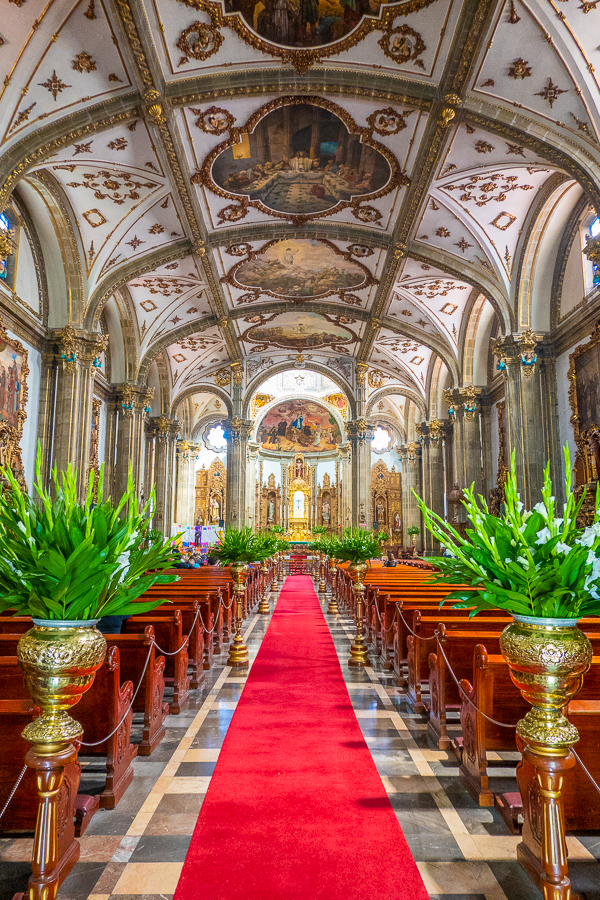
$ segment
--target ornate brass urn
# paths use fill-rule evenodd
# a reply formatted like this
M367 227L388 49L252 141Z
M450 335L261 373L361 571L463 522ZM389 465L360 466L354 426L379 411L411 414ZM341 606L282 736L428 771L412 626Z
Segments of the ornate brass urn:
M592 658L592 648L589 640L572 619L544 619L514 615L514 622L505 628L500 639L502 652L510 668L512 679L532 708L518 724L516 733L527 742L549 747L561 748L573 746L579 739L578 731L566 718L563 711L566 705L580 690L585 672L589 669Z
M96 621L55 621L34 619L34 626L20 638L17 649L17 655L27 689L34 701L42 710L42 715L28 725L23 732L23 737L37 746L52 745L74 741L82 735L82 727L66 712L78 703L81 697L92 685L96 672L103 663L106 650L106 639L96 628Z

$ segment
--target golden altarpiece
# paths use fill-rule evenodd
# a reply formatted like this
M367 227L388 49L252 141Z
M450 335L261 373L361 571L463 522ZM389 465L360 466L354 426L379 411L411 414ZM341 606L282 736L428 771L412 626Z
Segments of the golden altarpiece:
M225 519L226 509L226 468L220 459L215 459L206 470L204 466L196 472L196 491L195 520L197 525L218 525L219 521Z
M292 459L286 458L282 460L282 485L277 487L274 474L270 474L266 482L256 484L256 518L258 527L283 526L288 539L298 541L309 541L313 539L312 528L316 525L323 525L329 529L338 531L340 504L339 498L340 486L339 476L333 483L329 474L325 473L321 483L317 483L317 465L310 462L304 454L298 453Z
M589 341L577 347L570 357L570 365L568 376L570 382L569 397L572 413L571 419L577 451L574 464L574 472L577 498L586 488L586 496L580 512L580 522L581 526L591 524L593 520L597 486L600 482L600 322L590 337Z
M383 461L379 460L372 468L371 474L372 522L377 522L379 529L389 532L392 542L400 541L402 530L402 496L401 473L396 471L394 466L390 472Z

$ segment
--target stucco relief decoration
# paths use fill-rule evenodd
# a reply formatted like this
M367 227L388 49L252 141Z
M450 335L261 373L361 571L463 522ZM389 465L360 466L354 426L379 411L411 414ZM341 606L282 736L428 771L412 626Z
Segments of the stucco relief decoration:
M27 377L29 373L28 354L20 342L10 337L0 320L0 467L10 468L22 489L26 488L20 443L26 418L25 408L28 394Z
M393 60L399 65L411 62L424 69L424 63L419 58L427 48L420 34L405 24L399 26L386 31L379 41L385 55Z
M235 117L228 111L218 107L212 106L204 111L190 107L191 112L198 117L195 122L196 127L208 134L219 135L223 134L231 129L235 121Z
M347 249L350 254L359 258L364 258L372 256L374 252L372 248L366 245L356 244L350 244Z
M396 134L406 128L406 119L415 110L407 110L401 113L398 112L389 106L388 108L376 111L367 118L367 123L374 133L384 136L388 136Z
M199 61L203 61L218 52L223 42L223 37L216 27L213 15L208 11L211 21L211 25L204 22L195 22L182 31L176 45L183 55L179 63L180 66L188 62L190 58Z
M245 217L250 206L268 215L290 220L297 225L350 208L361 221L372 222L381 218L381 213L372 206L362 206L363 201L379 198L409 182L391 151L373 137L373 128L359 127L344 109L326 99L315 97L282 97L265 104L252 115L244 125L231 129L229 138L214 148L191 179L194 184L200 184L217 195L233 202L218 213L220 221L235 222Z
M463 203L474 202L478 207L483 207L492 201L502 203L506 202L506 195L517 190L526 191L534 190L534 186L530 184L519 184L518 175L505 175L501 173L489 173L482 175L472 175L465 183L444 185L443 190L450 192L459 190L463 192L458 199Z
M248 243L240 243L238 244L231 245L226 248L225 252L229 255L237 257L243 257L249 255L252 251L252 246Z
M246 317L244 321L251 325L242 334L239 340L259 345L252 347L253 352L261 352L271 347L276 347L298 351L320 347L328 347L336 352L347 353L349 344L358 342L359 338L348 326L354 323L355 319L349 316L336 316L325 314L286 312L267 316L263 314Z
M524 376L529 377L533 376L538 358L536 352L537 339L534 331L529 329L522 334L518 343L520 352L521 367Z
M246 259L235 264L221 280L233 287L249 288L256 293L249 300L258 298L259 294L290 299L296 302L338 295L344 300L348 289L356 290L377 282L366 267L351 258L351 254L341 251L332 243L326 240L309 239L271 240L256 251L249 251ZM243 296L237 302L249 302Z
M276 0L268 5L248 3L243 0L228 0L222 3L211 0L179 0L187 6L210 15L213 27L229 27L247 43L261 52L281 58L282 62L291 65L302 74L321 59L344 52L357 44L374 31L384 32L389 49L388 56L400 64L418 58L425 48L420 36L407 26L393 27L396 19L431 5L436 0L411 0L401 3L386 3L379 0L307 0L297 3L286 0Z

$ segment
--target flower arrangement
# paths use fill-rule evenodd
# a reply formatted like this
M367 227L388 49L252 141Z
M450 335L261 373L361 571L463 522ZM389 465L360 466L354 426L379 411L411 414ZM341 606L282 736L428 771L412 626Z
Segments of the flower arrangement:
M502 609L513 615L576 620L584 616L600 615L600 487L597 492L593 523L582 530L576 523L586 491L577 502L573 494L570 453L565 446L566 496L562 517L557 516L548 464L545 468L541 502L525 512L517 490L514 451L511 458L505 489L505 511L502 517L491 516L484 498L475 498L472 489L465 489L463 502L473 528L467 528L465 538L417 498L427 528L453 556L430 560L441 572L433 579L438 583L469 584L471 589L454 591L447 598L460 608L473 607L472 616L485 609Z
M330 539L328 553L336 559L342 562L348 561L352 564L361 564L373 558L377 558L381 555L380 542L373 532L361 528L345 529L341 539L335 538Z
M415 536L419 534L420 530L418 526L414 525L407 528L407 534L411 536Z
M99 474L95 500L94 473L90 474L85 500L81 503L77 497L77 472L70 467L59 477L55 466L52 476L55 498L41 484L41 454L38 450L34 488L39 498L39 503L22 490L9 468L1 472L6 485L0 485L0 610L15 610L15 614L56 621L95 620L105 616L148 612L164 601L133 602L154 584L166 584L177 580L177 576L162 574L172 563L171 541L149 530L154 496L139 510L131 469L124 494L115 506L103 493L103 466Z
M218 559L222 566L229 566L238 563L245 563L260 562L270 556L276 551L278 539L271 534L256 534L251 527L247 526L240 529L227 528L221 537L219 543L213 551L213 555Z

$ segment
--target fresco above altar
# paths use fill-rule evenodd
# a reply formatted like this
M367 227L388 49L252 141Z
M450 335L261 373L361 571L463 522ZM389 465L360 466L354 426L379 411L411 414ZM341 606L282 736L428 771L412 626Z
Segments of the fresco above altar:
M282 402L268 411L258 427L257 439L264 450L281 451L326 452L336 449L342 441L342 437L339 426L333 414L320 404L310 400L300 399Z

